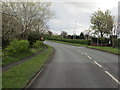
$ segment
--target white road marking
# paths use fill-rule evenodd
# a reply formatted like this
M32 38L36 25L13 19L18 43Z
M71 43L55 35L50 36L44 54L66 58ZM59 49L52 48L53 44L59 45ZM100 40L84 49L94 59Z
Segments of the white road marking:
M82 53L80 54L85 54L89 59L93 59L91 57L86 54L88 53L83 53L79 50L78 52Z
M80 54L84 54L86 53L82 53Z
M93 59L89 56L86 56L90 59Z
M120 85L120 82L111 74L107 71L104 72L109 75L112 79Z
M88 53L84 53L89 59L93 59L91 57L86 54Z
M95 61L93 62L101 68L102 66L97 62Z

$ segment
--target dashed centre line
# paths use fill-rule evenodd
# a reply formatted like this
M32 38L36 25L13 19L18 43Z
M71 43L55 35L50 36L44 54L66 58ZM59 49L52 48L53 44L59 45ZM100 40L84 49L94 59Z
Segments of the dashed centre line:
M86 54L88 53L82 53L79 49L78 53L79 51L80 53L86 55L89 59L93 59L91 57Z
M91 57L87 55L87 53L84 54L90 59L93 59Z
M101 65L97 62L95 61L93 62L101 68L103 66Z
M111 74L107 71L104 72L111 77L114 81L120 85L120 82Z
M120 82L111 74L107 71L105 71L106 74L113 79L116 83L120 85ZM91 57L86 54L88 53L82 53L79 49L78 53L79 51L80 53L86 55L89 59L93 59ZM95 64L101 68L102 68L102 64L101 66L97 61L94 61Z
M107 71L104 71L107 75L113 79L116 83L120 85L120 82L111 74ZM79 49L78 53L79 51L80 53L86 55L89 59L93 59L91 57L86 54L88 53L82 53ZM101 68L102 68L102 64L101 66L97 61L94 61L95 64Z

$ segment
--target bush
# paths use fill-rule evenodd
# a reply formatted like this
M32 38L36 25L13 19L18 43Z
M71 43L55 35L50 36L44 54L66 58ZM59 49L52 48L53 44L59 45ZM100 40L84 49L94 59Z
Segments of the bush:
M17 54L28 50L29 46L29 41L25 40L15 40L17 39L13 40L14 41L10 42L10 44L5 50L6 54L9 56Z
M44 45L42 41L37 41L33 44L33 48L40 48L44 47Z
M1 42L2 40L2 49L6 48L9 44L10 42L10 40L2 38Z
M61 39L57 37L56 38L52 37L51 37L47 39L52 40L61 41L65 42L72 43L82 44L87 45L90 45L91 44L91 40L78 39Z
M30 46L32 46L34 42L35 43L38 39L39 41L40 37L39 33L33 32L29 34L28 37L28 41L30 42Z

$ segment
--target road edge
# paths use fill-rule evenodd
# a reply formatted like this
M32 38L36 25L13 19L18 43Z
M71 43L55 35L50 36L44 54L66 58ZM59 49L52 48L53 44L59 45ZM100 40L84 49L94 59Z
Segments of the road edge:
M84 47L97 50L100 51L106 52L112 54L116 55L120 55L120 53L118 49L118 54L106 51L100 49L88 47L86 46L84 46ZM51 40L47 40L55 43L59 43L60 42L55 42ZM71 45L71 44L65 44L67 45ZM72 45L72 46L76 46L78 45ZM66 43L62 43L60 44L64 44ZM78 47L82 47L80 46L78 46Z
M30 86L38 76L39 75L43 73L48 64L52 59L54 55L55 51L55 50L52 46L52 51L48 58L40 69L31 79L26 85L23 89L24 90L29 89Z

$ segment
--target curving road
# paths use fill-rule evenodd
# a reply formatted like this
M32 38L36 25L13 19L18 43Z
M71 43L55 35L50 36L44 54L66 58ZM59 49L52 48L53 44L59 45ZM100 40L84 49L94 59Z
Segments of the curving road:
M36 78L33 82L29 87L30 88L118 88L118 85L120 85L120 83L118 80L118 56L113 54L108 53L101 51L96 50L83 47L74 46L56 43L48 41L43 42L55 48L55 53L53 59L48 65L44 72Z

